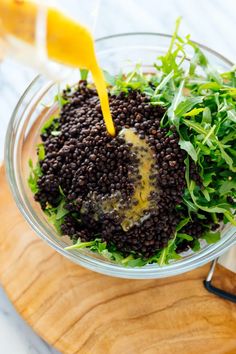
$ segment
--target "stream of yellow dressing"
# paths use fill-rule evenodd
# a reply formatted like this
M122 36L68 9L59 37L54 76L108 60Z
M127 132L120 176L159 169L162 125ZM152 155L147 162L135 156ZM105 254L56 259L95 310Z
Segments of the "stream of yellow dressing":
M47 52L50 59L57 61L70 66L84 68L90 70L93 77L94 83L97 90L107 131L111 136L115 136L115 127L111 116L105 79L102 71L98 64L95 52L93 37L87 28L74 21L57 10L52 8L48 8L47 23Z

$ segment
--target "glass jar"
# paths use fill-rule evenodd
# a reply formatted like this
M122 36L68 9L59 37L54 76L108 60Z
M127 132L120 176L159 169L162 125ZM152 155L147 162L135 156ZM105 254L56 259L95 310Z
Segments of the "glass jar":
M154 264L133 268L121 266L85 249L69 251L64 249L72 242L66 237L60 237L48 221L45 215L35 201L27 183L29 172L28 162L29 158L36 160L36 145L39 141L40 128L56 108L52 103L54 97L58 91L58 85L39 75L33 80L20 99L14 111L8 127L5 146L5 159L8 181L16 203L22 214L36 233L40 237L58 252L72 261L94 271L117 277L142 279L168 277L194 269L210 261L226 251L231 245L236 244L236 228L228 224L223 228L221 239L215 244L208 245L204 244L199 252L190 252L182 254L182 259L172 262L168 265L160 266ZM96 41L97 53L101 67L112 73L117 73L121 70L130 70L138 62L142 63L147 73L152 70L156 57L166 52L171 38L169 35L150 33L135 33L133 34L123 34L102 38ZM221 55L204 46L200 46L211 63L221 71L227 71L233 64ZM79 78L79 72L74 70L65 82L61 84L60 90L67 83L74 85Z
M55 81L61 80L67 76L70 69L63 65L55 62L51 59L48 47L48 37L50 42L51 52L58 44L58 39L51 35L48 36L48 31L51 26L60 28L64 36L65 30L64 21L61 29L57 19L55 19L55 14L48 19L49 14L49 10L56 9L76 23L86 27L93 33L98 15L99 10L100 0L80 0L78 5L78 0L59 0L55 1L39 0L21 1L23 0L0 0L0 61L3 56L10 56L44 74ZM67 43L70 36L63 38L59 38ZM78 42L82 38L74 38Z

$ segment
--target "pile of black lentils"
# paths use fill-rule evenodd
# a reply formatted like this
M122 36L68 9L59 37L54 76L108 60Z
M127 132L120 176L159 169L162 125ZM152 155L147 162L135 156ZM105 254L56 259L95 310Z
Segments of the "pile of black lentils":
M185 152L181 150L178 144L179 137L174 127L166 128L160 128L160 122L165 112L160 106L152 106L149 102L149 98L137 91L132 91L127 95L121 93L117 96L109 95L110 107L118 135L113 139L106 131L97 94L93 88L89 88L86 81L81 81L75 92L65 91L63 97L69 101L62 108L58 119L59 125L57 130L61 133L55 136L51 134L52 127L48 129L41 136L45 149L45 158L40 163L43 174L38 181L38 193L34 196L44 210L48 203L56 207L62 189L66 199L65 208L70 211L65 217L61 226L62 235L69 235L73 240L90 241L99 237L126 255L131 252L143 257L148 258L167 245L168 240L172 238L180 217L175 207L181 202L185 186ZM135 129L140 138L146 140L153 151L155 162L155 182L158 193L154 193L156 208L147 211L148 217L141 223L133 226L126 232L122 230L120 216L113 210L109 212L98 212L98 201L119 192L125 202L130 201L134 190L134 179L130 177L135 170L136 161L130 145L125 142L119 135L122 128L131 128ZM185 231L190 234L200 236L202 232L201 227L198 223L192 222ZM192 170L193 175L197 181L198 177L193 165Z

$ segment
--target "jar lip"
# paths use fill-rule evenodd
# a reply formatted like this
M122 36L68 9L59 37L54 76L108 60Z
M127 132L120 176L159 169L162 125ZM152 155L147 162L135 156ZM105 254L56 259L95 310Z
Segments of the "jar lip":
M53 248L62 255L91 270L118 277L143 279L167 277L188 271L204 264L215 258L224 252L235 242L233 238L236 231L236 227L232 226L231 230L232 234L222 239L215 244L208 246L191 257L183 259L161 267L155 264L151 264L140 268L123 267L105 260L101 260L78 251L68 251L54 241L49 238L47 230L33 217L28 207L29 202L24 199L19 189L17 173L14 162L14 151L16 150L15 137L15 124L17 120L17 116L20 115L19 122L22 118L22 105L26 103L24 101L35 85L38 84L42 76L38 74L25 90L17 104L14 110L8 126L5 143L5 160L7 176L12 194L19 209L25 218L36 233ZM159 33L139 32L133 33L124 33L103 37L96 40L96 42L108 41L114 39L133 36L151 36L167 38L171 38L171 35ZM232 67L233 63L220 54L203 45L199 46L209 52L228 65Z

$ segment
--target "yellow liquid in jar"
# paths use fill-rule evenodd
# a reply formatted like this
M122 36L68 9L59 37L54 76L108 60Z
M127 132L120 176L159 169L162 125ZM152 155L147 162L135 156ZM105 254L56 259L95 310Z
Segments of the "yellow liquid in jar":
M95 52L93 37L87 28L81 25L55 8L46 7L46 50L49 59L59 62L59 63L73 67L87 69L91 71L98 94L100 100L101 108L107 131L111 136L115 136L115 127L110 112L108 96L106 85L103 73L98 63ZM40 10L38 3L32 1L8 0L0 0L0 17L4 30L8 33L34 46L36 45L35 41L36 35L36 24L38 13Z
M3 28L6 33L15 37L30 44L35 45L36 29L36 23L37 19L38 7L32 2L27 1L7 0L0 0L0 24Z

